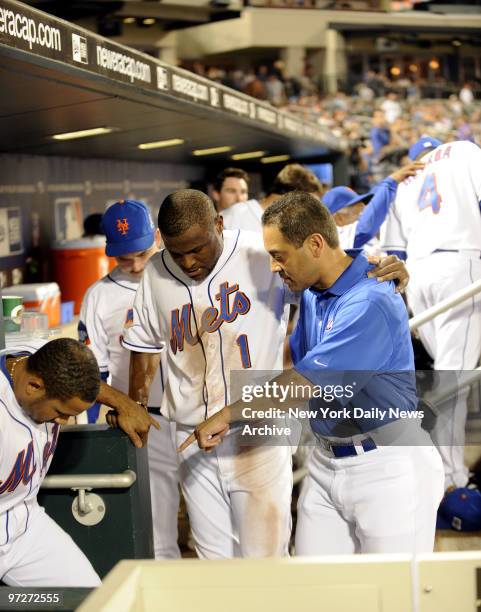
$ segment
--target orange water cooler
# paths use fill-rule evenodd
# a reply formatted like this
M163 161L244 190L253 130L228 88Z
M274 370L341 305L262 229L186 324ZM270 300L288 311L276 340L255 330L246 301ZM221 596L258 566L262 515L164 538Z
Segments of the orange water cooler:
M72 241L56 242L52 250L54 277L60 287L63 301L75 301L74 314L79 313L83 297L88 287L104 276L115 267L115 259L105 256L105 240L102 236L93 238L84 238Z

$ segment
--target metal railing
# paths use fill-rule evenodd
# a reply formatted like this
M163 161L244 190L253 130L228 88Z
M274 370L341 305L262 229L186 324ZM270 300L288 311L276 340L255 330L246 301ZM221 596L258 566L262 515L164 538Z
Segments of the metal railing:
M136 474L131 470L127 470L122 473L112 474L86 474L56 475L46 476L42 483L41 488L48 489L69 489L76 490L85 489L89 490L98 489L108 489L129 488L136 482Z
M127 470L121 473L111 474L70 474L46 476L41 485L41 489L70 489L77 493L72 503L72 513L76 520L83 525L90 526L96 525L104 519L106 512L106 504L100 495L89 492L95 489L128 489L137 481L136 473L131 470Z
M462 302L480 293L481 293L481 280L479 280L457 292L451 296L443 300L436 305L413 317L409 321L409 327L411 331L417 328L433 319L437 316L456 306Z

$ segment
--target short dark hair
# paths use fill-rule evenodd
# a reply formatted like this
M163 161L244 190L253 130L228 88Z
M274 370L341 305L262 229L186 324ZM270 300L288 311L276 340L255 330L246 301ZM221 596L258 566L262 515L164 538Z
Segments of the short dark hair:
M158 215L158 227L163 235L174 237L183 233L191 227L197 224L210 228L213 224L217 215L213 202L205 193L194 189L184 189L175 192L167 196L161 204Z
M313 172L299 164L288 164L277 175L272 186L269 190L269 194L275 194L282 195L294 191L300 191L322 195L325 190L322 184Z
M95 356L87 346L71 338L60 338L48 342L27 358L27 371L40 377L44 384L47 397L64 401L77 397L83 401L93 403L97 398L100 387L100 372Z
M283 196L266 209L262 218L263 226L272 225L277 226L283 236L297 248L301 247L306 239L311 235L315 233L321 234L331 249L339 246L339 240L337 228L333 218L327 208L319 200L309 193L294 191Z
M231 177L245 180L248 186L249 184L249 175L243 169L231 167L228 167L218 174L215 179L213 183L214 188L217 192L221 191L223 184L226 179Z

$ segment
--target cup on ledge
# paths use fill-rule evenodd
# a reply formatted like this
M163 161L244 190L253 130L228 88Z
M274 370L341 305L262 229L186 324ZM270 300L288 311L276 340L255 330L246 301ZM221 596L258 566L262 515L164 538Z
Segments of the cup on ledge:
M4 320L4 328L5 332L13 332L20 331L23 308L23 297L19 296L2 296L2 308Z

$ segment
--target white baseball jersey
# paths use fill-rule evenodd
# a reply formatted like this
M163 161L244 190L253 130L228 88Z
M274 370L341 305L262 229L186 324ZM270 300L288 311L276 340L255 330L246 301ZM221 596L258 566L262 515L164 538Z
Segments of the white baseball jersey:
M258 201L254 199L244 202L238 203L225 210L221 213L224 220L224 227L227 229L237 230L238 229L249 231L262 232L262 223L261 221L264 210Z
M19 404L13 392L12 381L6 367L7 356L32 355L46 341L32 341L32 343L21 344L3 350L0 356L0 545L4 545L26 531L33 507L37 505L36 497L41 484L46 474L56 447L60 427L53 423L38 424L31 419Z
M153 256L147 265L135 299L132 325L124 331L123 345L135 352L158 352L167 347L167 377L162 404L162 413L181 424L194 426L230 402L230 372L249 369L270 371L282 370L283 342L286 334L289 294L279 276L271 273L268 253L264 249L261 236L253 232L225 231L223 251L212 272L203 281L194 281L184 274L165 249Z
M130 351L126 350L121 344L123 328L129 325L133 315L132 308L139 281L123 273L119 268L115 268L112 272L92 285L86 292L81 307L79 325L79 339L88 345L96 357L101 373L110 375L109 383L115 388L128 394ZM162 364L152 383L149 398L149 406L160 407L163 390L163 374Z
M17 338L12 333L7 339L8 347L0 352L0 576L4 583L11 586L30 586L45 587L49 586L94 587L100 585L100 579L86 557L73 541L45 512L38 504L37 495L42 482L49 468L57 443L60 427L54 423L38 424L29 417L18 403L13 391L11 378L6 367L6 357L11 356L31 355L48 341L37 339L28 340Z
M407 178L399 186L396 198L382 232L381 242L384 250L391 251L406 251L408 259L413 260L423 258L437 250L479 250L481 245L481 215L480 211L481 189L481 149L476 145L467 141L458 141L441 145L420 160L426 164L425 168L414 177Z
M358 221L344 226L337 226L339 238L340 246L343 250L347 250L355 248L354 244L358 223ZM377 256L382 254L380 243L376 236L363 245L363 249L368 255Z

